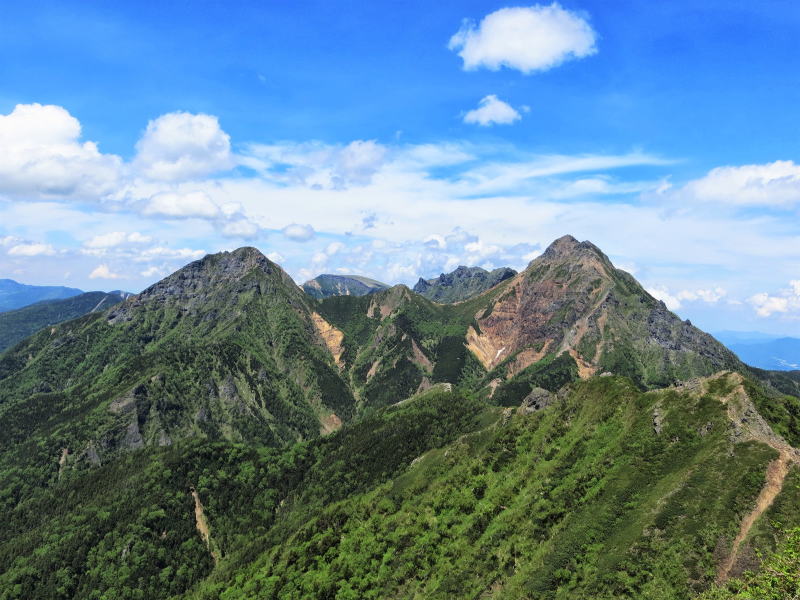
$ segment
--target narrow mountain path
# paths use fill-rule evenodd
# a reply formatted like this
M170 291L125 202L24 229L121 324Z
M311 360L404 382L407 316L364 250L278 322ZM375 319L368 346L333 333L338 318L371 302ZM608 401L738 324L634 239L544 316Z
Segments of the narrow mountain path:
M734 384L731 390L722 400L726 407L728 417L733 426L732 435L732 442L758 441L778 451L778 457L768 464L765 476L765 483L756 499L755 506L741 521L739 531L733 543L728 557L719 566L716 579L717 583L727 581L738 558L741 546L758 520L769 508L782 490L785 479L792 465L800 467L800 451L792 446L781 436L777 434L759 413L746 391L743 377L737 373L723 373L706 379L705 384L712 379L723 377L732 378Z
M212 549L212 542L210 532L210 528L204 510L203 506L200 500L199 495L194 487L190 488L190 489L195 505L194 511L195 515L196 527L208 549L216 566L219 561L219 557L218 552Z
M730 553L727 559L721 563L718 569L716 580L719 583L726 581L738 557L741 545L756 522L771 505L782 490L784 481L792 463L797 461L796 457L785 450L781 450L779 457L769 463L766 473L766 482L758 496L753 510L744 517L740 525L739 532L734 540Z

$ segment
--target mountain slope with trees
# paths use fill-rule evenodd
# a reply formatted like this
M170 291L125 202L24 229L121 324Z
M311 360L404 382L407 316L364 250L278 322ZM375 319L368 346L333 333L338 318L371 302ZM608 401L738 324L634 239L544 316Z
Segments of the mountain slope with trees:
M758 553L780 548L788 528L800 526L797 450L800 445L800 402L792 376L750 369L714 339L672 314L592 244L561 237L521 273L462 303L436 304L401 285L363 296L309 297L277 266L252 247L205 257L114 307L44 329L0 356L0 503L0 599L35 598L481 598L692 598L725 579L759 567Z

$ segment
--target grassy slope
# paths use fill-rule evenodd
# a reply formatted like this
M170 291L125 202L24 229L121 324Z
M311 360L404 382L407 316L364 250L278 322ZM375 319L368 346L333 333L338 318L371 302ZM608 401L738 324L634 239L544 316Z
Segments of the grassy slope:
M720 551L726 547L763 484L765 468L775 451L754 442L730 447L725 410L712 396L695 399L674 391L641 393L623 378L601 378L577 384L573 394L555 406L529 416L517 416L462 438L445 449L430 451L404 474L371 490L323 505L315 512L291 505L281 519L298 525L285 531L249 566L232 563L198 589L198 598L456 598L689 598L712 583ZM790 486L769 517L796 525L800 516L791 508L800 498L797 488ZM778 536L769 523L761 523L760 546L769 548ZM654 432L652 410L657 403L664 418L661 435Z

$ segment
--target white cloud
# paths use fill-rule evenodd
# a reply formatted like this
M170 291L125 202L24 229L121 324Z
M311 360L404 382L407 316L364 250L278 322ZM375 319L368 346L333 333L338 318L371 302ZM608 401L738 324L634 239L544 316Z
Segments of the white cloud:
M793 280L789 282L789 287L773 295L764 292L753 295L748 301L753 307L756 313L760 317L769 317L777 313L786 315L797 313L800 317L800 280Z
M712 289L699 289L693 290L685 289L674 293L664 286L654 286L646 290L655 298L664 302L669 310L677 310L683 307L684 302L703 302L709 304L715 304L727 295L727 291L721 287L717 287Z
M201 258L206 255L206 251L201 249L181 248L174 249L165 247L154 247L142 251L134 260L141 262L145 262L158 259L171 260L193 260Z
M284 227L282 231L285 237L293 241L304 242L311 240L316 235L313 226L293 223L285 227Z
M5 236L0 238L0 246L6 247L7 246L13 245L23 240L14 236Z
M140 276L148 278L160 275L164 275L167 274L164 269L157 266L151 266L146 269L140 272Z
M247 154L241 158L241 163L260 172L267 177L291 184L303 184L313 189L327 189L342 190L350 187L367 185L384 164L388 156L388 148L372 140L355 140L344 146L338 145L327 145L317 142L270 145L254 144L249 146Z
M667 193L677 193L690 199L726 204L739 205L790 207L800 204L800 166L791 161L777 161L770 163L720 167L713 169L704 177L690 182L677 190L668 190Z
M255 224L244 218L242 218L226 223L222 228L222 234L227 237L249 239L255 238L259 231L259 227Z
M366 141L356 140L344 147L338 154L336 159L338 175L347 183L365 184L369 182L372 176L381 166L387 151L385 147L371 140Z
M54 248L50 244L38 243L23 243L12 246L8 251L8 254L12 256L22 256L27 257L47 255L53 255L56 253Z
M18 104L9 115L0 115L0 193L31 199L65 197L89 200L95 200L105 198L117 190L122 162L118 156L102 154L94 142L80 142L81 128L79 121L60 106L33 104Z
M277 252L271 252L266 254L266 257L273 262L279 264L285 261L285 257L281 254Z
M101 264L94 269L89 275L89 279L120 279L122 276L119 274L112 272L112 271L107 264Z
M119 231L115 231L95 236L84 243L84 247L96 249L104 249L119 246L127 243L134 244L147 243L151 241L150 237L137 232L128 233Z
M663 302L669 310L678 310L681 306L681 302L677 297L669 292L669 290L662 286L663 287L653 287L646 290L649 293L655 298Z
M178 218L189 218L193 217L204 218L217 218L221 215L220 207L212 201L205 192L197 191L184 193L172 192L164 192L152 196L142 209L142 213L147 216L160 216Z
M487 126L494 124L511 124L522 117L512 106L501 100L495 95L489 95L480 100L478 108L468 111L465 115L463 119L465 123Z
M586 57L596 53L596 34L585 18L578 14L564 9L557 2L548 6L514 7L500 9L484 17L477 26L472 21L465 21L460 30L450 39L449 48L457 52L463 60L464 69L471 70L483 67L494 70L504 67L516 69L526 74L550 69L568 60Z
M133 163L136 171L150 179L168 181L194 178L229 169L234 166L229 137L221 128L216 117L205 114L192 114L184 112L176 112L163 115L149 122L143 135L137 144L137 154Z

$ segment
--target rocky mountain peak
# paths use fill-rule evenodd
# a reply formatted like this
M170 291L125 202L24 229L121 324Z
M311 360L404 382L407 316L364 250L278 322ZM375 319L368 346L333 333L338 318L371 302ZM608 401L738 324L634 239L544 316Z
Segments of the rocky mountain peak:
M503 267L489 271L480 267L469 267L462 265L449 273L442 273L436 278L426 280L421 277L412 290L436 302L447 303L462 301L488 290L504 280L516 275L516 271L507 267Z
M291 278L277 265L268 259L255 247L243 247L235 250L206 255L201 259L194 261L119 305L109 315L109 322L114 323L120 321L130 320L132 312L138 307L146 304L154 306L175 305L186 311L202 307L210 297L222 294L235 295L251 289L262 289L267 279L291 289L298 289Z
M542 258L551 259L565 259L589 256L593 255L604 260L608 260L604 253L590 241L579 241L571 235L565 235L552 242L541 256Z

